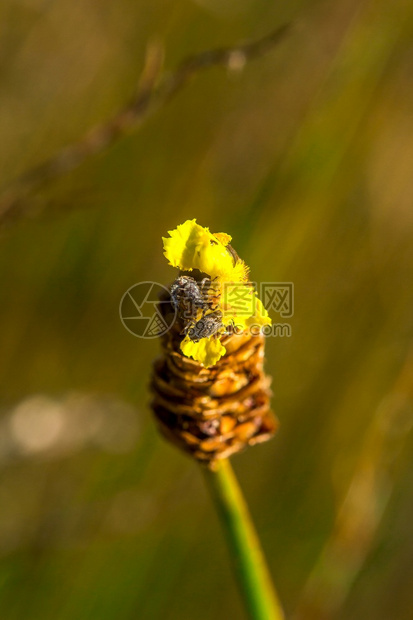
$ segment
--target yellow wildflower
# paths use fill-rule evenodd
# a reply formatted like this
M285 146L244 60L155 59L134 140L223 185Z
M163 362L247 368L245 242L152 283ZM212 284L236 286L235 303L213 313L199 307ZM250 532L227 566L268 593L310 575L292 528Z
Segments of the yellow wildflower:
M177 267L184 271L189 271L196 269L210 276L211 280L217 279L218 282L240 282L247 279L248 270L244 262L239 260L234 263L234 258L226 247L232 238L224 233L211 234L208 228L199 226L195 220L188 220L174 230L169 232L170 238L163 238L164 246L164 254L172 266Z
M194 219L185 222L169 233L169 238L163 238L165 256L171 265L185 271L196 269L210 277L214 297L217 301L217 308L222 314L222 328L213 336L202 338L197 342L193 342L188 335L182 340L181 347L183 354L194 359L206 367L214 366L226 351L219 338L230 325L238 331L245 331L253 325L259 327L272 323L267 312L248 280L248 267L235 253L229 245L231 237L225 233L211 233L208 228L201 227Z

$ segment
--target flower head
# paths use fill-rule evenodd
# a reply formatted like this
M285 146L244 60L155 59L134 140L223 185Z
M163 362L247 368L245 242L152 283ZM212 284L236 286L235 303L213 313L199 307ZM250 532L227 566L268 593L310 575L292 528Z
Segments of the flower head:
M187 333L181 344L181 350L185 356L191 357L208 368L214 365L225 354L226 350L220 339L228 328L244 331L253 325L263 326L272 322L248 279L248 267L236 254L230 245L231 237L225 233L211 233L208 228L202 227L193 219L185 222L169 233L169 237L163 238L164 254L171 265L185 272L196 270L209 277L210 287L209 293L214 302L214 312L219 311L222 315L222 323L213 335L199 338L194 342ZM202 318L208 321L208 314L204 314L199 310L194 321Z

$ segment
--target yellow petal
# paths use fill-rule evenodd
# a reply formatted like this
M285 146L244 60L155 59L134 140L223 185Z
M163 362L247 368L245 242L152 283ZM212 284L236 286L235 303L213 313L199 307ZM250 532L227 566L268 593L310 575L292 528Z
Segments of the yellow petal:
M244 262L240 260L234 265L234 259L226 248L231 238L224 233L212 234L209 229L198 225L195 220L188 220L169 233L170 238L163 238L164 248L164 254L171 265L186 271L197 269L210 276L212 280L217 279L221 282L238 282L246 279L248 270Z
M212 336L208 338L204 338L196 343L190 340L189 336L186 336L180 346L182 352L185 356L190 357L202 364L207 368L216 364L221 357L225 354L226 350L219 339Z
M210 233L205 229L198 225L195 220L188 220L182 224L177 226L176 230L168 231L171 238L163 238L164 248L164 254L172 266L177 267L183 270L191 270L198 267L195 264L201 252L210 245Z
M252 317L255 321L262 325L266 324L271 325L272 321L269 316L268 312L261 301L255 293L255 305L254 314Z

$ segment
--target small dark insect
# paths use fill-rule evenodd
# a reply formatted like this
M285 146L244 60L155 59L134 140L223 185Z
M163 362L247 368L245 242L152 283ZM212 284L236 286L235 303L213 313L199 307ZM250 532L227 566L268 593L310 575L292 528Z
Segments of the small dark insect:
M219 309L204 316L194 324L187 329L188 336L194 343L199 342L203 338L207 338L217 333L220 329L224 327L222 321L223 316Z
M217 295L213 294L214 288L213 284L209 278L205 278L199 282L189 276L179 276L171 286L171 302L182 318L186 323L182 333L187 334L193 342L198 342L203 338L209 337L217 333L223 326L222 319L223 315L217 308Z
M208 296L204 294L204 290L208 288L209 279L205 278L199 284L194 278L187 276L179 276L171 286L171 300L174 307L181 315L184 318L192 319L197 316L197 311L201 309L204 314L209 308Z

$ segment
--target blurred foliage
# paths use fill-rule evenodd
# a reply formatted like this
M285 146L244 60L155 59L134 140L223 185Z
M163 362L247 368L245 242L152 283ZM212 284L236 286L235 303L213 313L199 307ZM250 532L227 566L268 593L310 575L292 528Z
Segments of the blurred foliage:
M134 339L120 324L118 309L123 292L141 279L169 283L175 275L162 256L161 235L189 217L229 235L257 281L295 282L295 307L291 338L268 338L267 369L273 375L274 405L282 424L277 438L234 459L287 613L300 618L401 620L413 618L412 510L413 274L413 46L413 4L405 0L268 3L263 0L210 0L140 3L123 0L4 0L1 6L0 88L1 180L4 185L114 113L134 92L148 41L155 37L165 45L167 69L188 54L261 36L279 24L294 20L296 28L276 50L235 75L218 68L201 75L138 130L48 187L26 217L2 232L0 252L1 385L0 462L3 468L0 519L0 602L2 619L218 619L243 617L219 526L195 465L157 437L147 404L150 363L159 350L156 341Z

